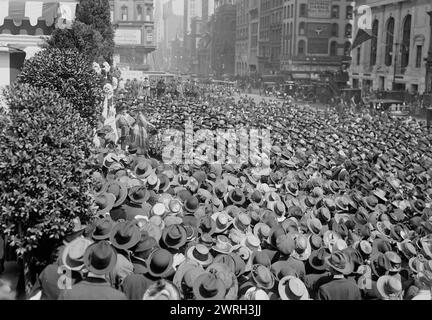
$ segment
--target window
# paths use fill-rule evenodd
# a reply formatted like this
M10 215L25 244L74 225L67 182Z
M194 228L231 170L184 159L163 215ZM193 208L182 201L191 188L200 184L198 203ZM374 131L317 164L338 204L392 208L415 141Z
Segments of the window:
M346 56L350 56L351 44L348 40L346 43L345 41L344 48L344 55Z
M140 21L143 19L143 10L141 5L137 5L137 20Z
M388 20L387 24L386 33L386 38L385 47L386 45L385 52L385 64L386 66L390 66L392 65L392 61L394 34L394 18L392 17Z
M290 16L290 6L288 6L287 9L287 18L291 17Z
M345 28L345 37L347 38L351 38L352 36L352 26L351 24L347 24Z
M123 6L121 9L121 20L124 21L128 20L128 10L127 6Z
M330 44L330 56L336 56L337 54L337 43L334 41L333 40Z
M339 18L339 6L337 5L333 5L332 8L332 13L331 11L332 18Z
M351 6L347 6L346 9L346 19L350 20L353 19L353 7Z
M338 37L338 31L339 27L337 23L333 23L335 24L332 24L331 32L331 36L334 37Z
M304 40L300 40L298 44L298 54L300 55L304 55L305 53L305 42Z
M148 7L146 13L146 21L151 21L152 11L151 7Z
M411 15L407 15L404 21L403 27L402 48L401 68L405 68L407 67L409 63L410 45L411 25Z
M416 62L415 67L417 68L421 68L422 60L422 52L423 46L421 45L417 45L416 48Z
M378 38L377 40L378 34L378 28L379 22L376 18L373 22L372 29L371 49L370 54L370 65L373 66L376 64L377 54L377 50Z
M302 17L306 17L307 13L307 8L306 4L302 4L300 5L300 9L299 16Z
M360 64L361 54L361 46L357 48L356 54L356 58L357 66L361 65Z
M294 14L294 7L292 3L291 8L291 18L293 18Z
M299 33L300 35L304 35L305 33L305 24L304 22L300 22L299 27Z

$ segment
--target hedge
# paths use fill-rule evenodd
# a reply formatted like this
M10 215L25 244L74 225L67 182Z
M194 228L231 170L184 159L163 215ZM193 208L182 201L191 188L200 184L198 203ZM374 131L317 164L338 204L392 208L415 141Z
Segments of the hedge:
M95 127L98 116L102 113L102 102L103 98L102 87L103 79L94 72L92 68L92 64L84 55L79 53L76 49L66 49L48 48L40 52L30 59L25 62L22 71L17 79L17 83L26 83L32 86L57 91L59 95L71 103L76 110L80 113L81 117L86 119Z
M96 167L96 160L92 151L92 128L59 93L46 88L37 88L26 85L16 85L5 92L6 100L10 108L9 115L11 122L0 133L0 205L1 210L0 227L7 236L19 256L26 254L38 263L46 264L49 258L50 250L40 250L41 243L54 245L64 237L73 227L72 219L79 217L84 224L91 218L91 199L88 194L91 184L91 173Z

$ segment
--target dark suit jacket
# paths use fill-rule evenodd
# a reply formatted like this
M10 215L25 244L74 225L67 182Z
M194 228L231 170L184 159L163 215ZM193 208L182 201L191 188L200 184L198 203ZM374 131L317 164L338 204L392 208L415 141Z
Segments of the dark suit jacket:
M151 280L141 274L133 274L127 276L124 280L121 286L123 291L129 300L142 300L147 289L155 282Z
M60 295L58 300L128 300L124 293L113 288L112 288L108 282L102 279L88 277L88 278L82 281L77 284L72 286L72 289L68 290L63 290Z
M361 300L361 293L356 283L348 279L343 278L341 279L335 279L319 287L317 294L317 300Z

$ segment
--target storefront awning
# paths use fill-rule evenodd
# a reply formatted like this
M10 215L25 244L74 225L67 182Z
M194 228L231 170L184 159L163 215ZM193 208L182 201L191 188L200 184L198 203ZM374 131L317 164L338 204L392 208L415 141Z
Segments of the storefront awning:
M0 0L0 28L4 24L7 19L12 20L15 26L20 26L23 20L28 20L32 26L36 26L39 20L44 20L47 26L51 26L55 22L58 17L67 20L74 20L78 0Z

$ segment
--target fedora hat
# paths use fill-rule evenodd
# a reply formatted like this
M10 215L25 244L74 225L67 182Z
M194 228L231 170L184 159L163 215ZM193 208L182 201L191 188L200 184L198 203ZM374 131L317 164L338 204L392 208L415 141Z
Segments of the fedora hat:
M248 200L252 203L254 203L260 205L264 202L264 197L262 193L258 190L254 189L252 193L249 194Z
M220 180L216 182L213 187L213 192L216 197L220 199L224 199L228 191L228 187L226 183L222 180Z
M313 218L307 220L307 225L309 230L312 234L319 235L321 234L323 228L322 224L320 220L315 218Z
M158 173L160 174L157 174L157 178L159 182L159 185L158 190L163 193L168 191L171 186L170 183L169 177L166 175L162 173Z
M115 248L120 249L126 250L131 248L135 246L139 242L141 237L141 233L135 222L130 221L126 221L124 222L120 222L115 225L110 235L110 241Z
M275 213L277 221L280 222L284 221L286 218L286 209L285 204L281 201L276 201L272 202L268 202L267 207L269 209Z
M209 265L213 262L213 257L210 253L209 248L202 244L197 244L192 246L188 249L186 253L186 257L191 260L198 262L201 265L205 267Z
M151 163L147 160L140 160L137 164L134 169L134 173L137 178L141 179L145 179L153 173L156 171L152 168L152 167Z
M97 210L96 214L98 215L102 215L108 213L112 210L113 206L116 201L116 199L114 195L109 193L103 193L95 197L95 204L97 208Z
M162 236L161 240L165 247L169 249L178 249L185 245L187 241L187 234L185 228L180 224L174 224L164 229L162 233Z
M268 290L273 288L275 281L274 277L269 268L266 267L262 265L254 265L252 266L251 275L253 280L257 288L258 287L259 288Z
M238 290L239 290L237 277L235 275L232 271L230 267L224 264L218 263L213 262L210 266L207 267L206 272L209 272L215 275L219 279L223 281L225 288L225 292L224 300L234 300L238 298Z
M82 237L78 237L78 238L67 244L64 249L62 255L62 261L63 265L67 267L71 270L77 271L81 270L84 266L84 255L87 249L93 242L89 240Z
M233 224L234 228L243 233L250 231L251 227L251 221L252 223L250 216L244 213L240 213L234 220Z
M326 269L326 267L325 258L330 254L328 254L326 249L322 247L317 250L313 251L308 260L310 266L314 269L318 271L322 271Z
M116 199L114 204L113 205L114 208L122 205L126 199L128 192L126 186L116 181L109 181L107 184L106 188L106 192L114 195Z
M158 222L154 220L152 216L152 221L149 220L147 223L144 223L141 229L141 233L146 232L150 237L154 238L159 244L159 242L162 236L162 230L164 229L163 220L162 220L158 217L156 217L160 219L160 223L156 223Z
M94 243L87 247L86 251L85 251L83 260L86 267L88 271L93 273L97 275L106 275L110 273L115 267L117 262L117 256L116 252L109 242L105 240Z
M427 258L432 259L432 236L430 233L429 235L420 239L420 243L421 245L422 251Z
M193 285L193 290L196 300L222 300L225 296L226 292L226 288L224 283L220 278L219 280L215 274L208 272L206 272L198 276Z
M156 240L152 237L146 233L143 233L140 240L136 246L131 249L133 253L132 257L141 259L141 261L145 261L146 262L149 257L150 253L157 248L158 248L158 244Z
M396 277L387 275L383 275L385 276L382 276L378 279L376 284L378 293L379 293L382 299L387 300L400 300L402 295L402 290L403 290L401 281Z
M129 189L128 196L132 204L139 205L141 205L145 203L149 200L150 196L150 194L147 189L143 186L136 186Z
M222 210L221 212L217 212L215 213L211 216L212 218L215 222L215 233L219 234L224 232L231 226L233 221L232 217Z
M212 249L213 250L219 253L227 254L231 252L233 246L232 245L230 241L226 236L222 235L218 235L216 238L216 243L211 247Z
M336 251L324 258L325 261L328 266L344 275L348 275L352 273L353 271L353 265L349 262L349 258L344 253L340 251Z
M410 259L413 257L417 256L417 250L414 244L409 240L405 240L401 242L399 242L396 244L398 249L408 261Z
M262 240L267 240L270 235L271 229L267 224L260 222L254 226L253 233L256 237Z
M389 269L390 272L399 272L402 268L401 263L402 265L402 260L400 256L395 252L391 251L387 251L385 254L386 257L390 264L390 268Z
M378 277L388 274L390 267L390 263L387 257L382 253L378 253L378 254L371 256L371 258L370 265L373 273Z
M215 220L213 220L211 216L205 215L198 220L198 229L200 229L202 233L205 233L210 235L211 236L216 230L216 224Z
M107 218L100 219L96 222L95 227L91 235L92 239L97 241L104 240L108 240L110 236L110 234L114 226L114 223L111 218L105 217Z
M224 197L226 198L225 200L228 205L235 205L240 207L245 203L246 199L246 198L242 190L237 188L232 190Z
M181 201L177 199L170 199L168 203L168 208L171 214L177 215L182 213L182 210L183 206Z
M174 274L175 272L173 265L174 258L172 254L167 250L159 248L152 251L147 261L148 273L152 276L156 278L168 278Z
M291 255L295 259L303 261L308 260L309 257L311 253L311 248L310 243L308 240L308 238L302 235L298 235L294 236L294 246L295 244L294 250Z
M192 196L190 197L188 197L184 202L184 206L185 210L189 213L195 213L198 209L199 205L199 201L196 197Z
M167 300L171 301L180 300L180 292L178 288L173 283L165 279L161 279L151 284L144 294L143 300Z
M199 276L205 272L201 265L195 261L187 260L181 264L174 275L173 282L175 286L179 289L185 299L186 291L192 291L194 282Z
M157 216L162 218L166 215L167 211L166 206L163 204L161 203L157 203L152 207L151 212L151 216Z
M261 245L260 247L261 242L259 238L255 236L251 233L248 233L242 240L240 244L245 247L249 249L252 252L261 250Z
M300 279L293 276L288 275L280 280L278 286L278 291L279 295L282 300L309 300L309 294L307 289L304 283Z

